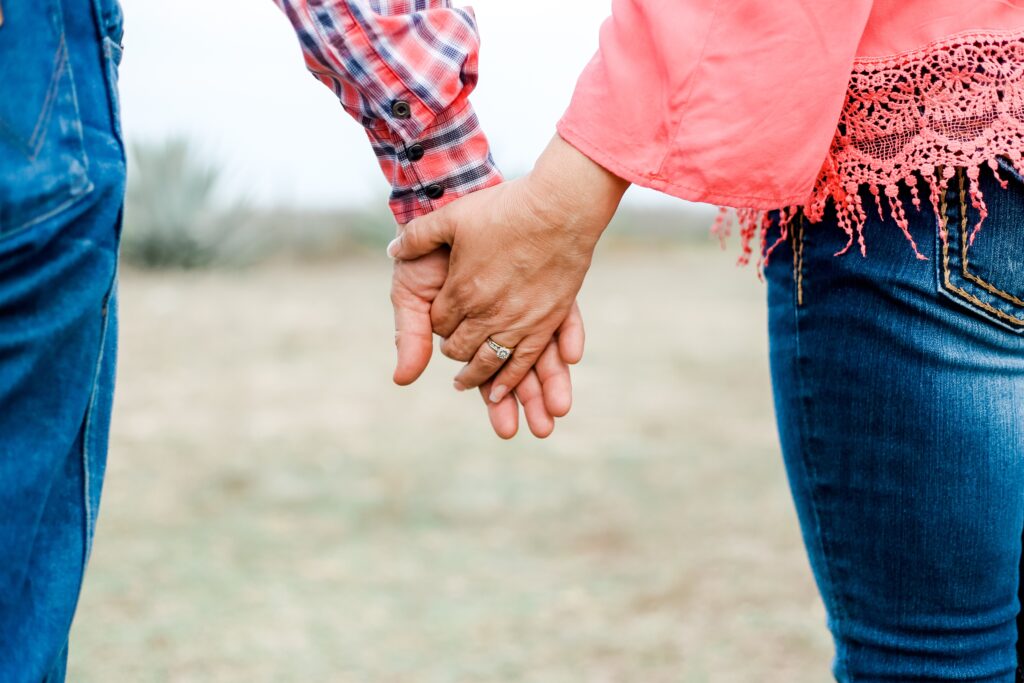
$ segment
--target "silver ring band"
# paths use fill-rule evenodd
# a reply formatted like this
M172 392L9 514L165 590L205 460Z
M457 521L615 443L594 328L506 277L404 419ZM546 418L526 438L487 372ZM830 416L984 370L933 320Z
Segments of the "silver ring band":
M506 347L496 342L488 336L486 343L496 354L499 360L504 361L510 358L514 351L514 349Z

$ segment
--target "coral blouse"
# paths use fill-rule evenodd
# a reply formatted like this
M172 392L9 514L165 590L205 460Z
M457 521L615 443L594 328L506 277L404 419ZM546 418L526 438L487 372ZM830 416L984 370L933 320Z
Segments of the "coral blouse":
M942 179L965 167L972 184L972 201L984 217L984 201L977 187L978 168L1002 155L1018 163L1024 152L1024 0L613 0L613 14L601 30L600 48L580 78L570 106L557 127L562 137L601 165L629 181L689 200L740 208L749 230L763 221L763 210L800 208L811 222L821 219L827 198L833 199L852 243L866 216L857 189L866 185L902 225L906 223L897 199L899 184L909 185L916 204L919 174L935 197Z

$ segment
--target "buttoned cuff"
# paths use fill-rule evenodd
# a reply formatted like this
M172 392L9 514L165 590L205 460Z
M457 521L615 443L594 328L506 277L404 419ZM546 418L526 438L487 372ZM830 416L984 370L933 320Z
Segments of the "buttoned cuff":
M492 158L488 141L468 100L464 99L455 106L439 115L431 126L425 129L419 138L408 142L397 138L386 126L379 125L366 129L382 169L393 187L389 203L397 221L404 224L419 216L438 209L460 197L500 183L503 179Z

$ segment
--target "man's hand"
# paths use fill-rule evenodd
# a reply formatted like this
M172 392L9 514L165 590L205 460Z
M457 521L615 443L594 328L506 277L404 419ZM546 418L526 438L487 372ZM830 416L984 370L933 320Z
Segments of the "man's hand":
M499 436L507 440L518 432L519 406L521 402L531 432L540 439L552 434L555 418L568 414L572 401L572 389L568 364L578 362L583 354L584 328L576 306L559 330L556 341L549 343L545 351L519 384L498 403L487 402L490 385L481 386L492 427ZM450 251L442 247L414 261L396 261L391 296L395 312L396 342L398 358L393 380L401 386L415 382L430 362L433 345L433 333L431 327L431 305L448 276Z
M448 357L468 363L455 380L464 387L485 386L490 402L500 405L512 389L525 382L533 366L548 356L546 350L561 326L573 315L575 300L591 261L596 242L614 214L629 183L609 173L556 135L529 176L468 195L435 212L410 222L389 247L388 253L401 262L422 258L443 245L451 245L449 275L437 292L430 311L431 327L428 331L420 310L418 337L433 331L445 339L441 351ZM485 343L488 337L516 351L505 365Z

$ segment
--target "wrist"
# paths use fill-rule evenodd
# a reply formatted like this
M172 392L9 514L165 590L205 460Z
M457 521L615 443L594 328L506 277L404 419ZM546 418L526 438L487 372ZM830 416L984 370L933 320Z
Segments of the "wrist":
M527 178L541 206L555 207L558 215L551 216L551 223L560 226L563 230L584 241L592 241L595 246L615 213L623 196L631 183L615 175L589 158L556 134L538 160Z

